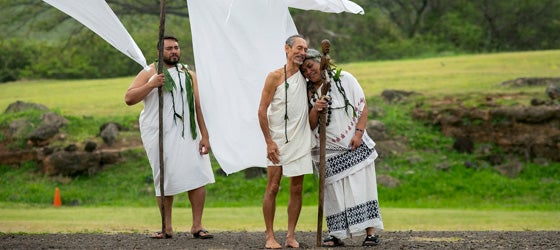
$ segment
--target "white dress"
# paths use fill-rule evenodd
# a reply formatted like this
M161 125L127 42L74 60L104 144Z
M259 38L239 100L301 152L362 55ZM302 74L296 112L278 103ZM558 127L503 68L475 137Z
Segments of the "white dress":
M355 132L358 119L362 115L362 111L366 104L363 91L356 79L350 73L342 71L340 79L340 85L344 90L347 99L353 107L344 105L345 101L343 96L333 80L331 84L331 90L328 94L332 99L330 121L326 130L326 153L324 199L324 207L327 225L330 235L342 239L365 234L366 227L373 227L378 232L384 228L379 207L375 168L375 160L378 155L374 148L375 144L365 130L362 139L362 145L354 150L349 150L349 144ZM313 148L313 158L315 165L319 164L319 148ZM319 139L318 127L314 130L315 138Z
M177 85L173 92L173 99L171 92L163 91L163 144L164 166L164 192L165 196L173 195L198 188L207 184L214 183L215 181L208 155L200 155L199 150L200 133L197 126L197 137L194 141L191 136L189 121L189 110L186 98L186 91L181 91L181 87L185 90L185 73L174 68L167 69ZM159 142L159 112L158 107L159 103L158 92L157 88L151 91L143 100L144 108L140 115L139 121L142 141L148 157L152 170L156 196L161 196L160 191ZM178 114L184 113L184 123L179 119L174 119L173 100L175 103L175 109ZM180 77L180 85L177 84Z

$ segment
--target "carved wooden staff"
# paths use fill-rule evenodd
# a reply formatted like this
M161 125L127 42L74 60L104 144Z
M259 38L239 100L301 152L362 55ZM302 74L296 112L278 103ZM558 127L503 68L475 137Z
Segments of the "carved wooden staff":
M319 144L320 149L319 170L319 193L318 212L317 235L317 239L316 243L318 248L322 246L322 235L323 213L325 172L326 156L326 115L328 108L319 112ZM330 96L325 95L330 88L330 79L327 72L330 71L330 57L328 54L330 50L330 41L325 39L321 43L323 56L321 58L321 64L320 64L322 83L320 98L330 101Z
M164 181L164 166L163 143L163 91L161 85L158 89L158 96L159 104L158 108L159 116L159 161L160 183L160 187L161 203L160 207L162 220L162 233L165 239L166 234L165 211L165 204ZM163 39L165 31L165 0L160 0L160 20L159 33L158 54L157 73L160 74L163 72L163 51L164 43Z

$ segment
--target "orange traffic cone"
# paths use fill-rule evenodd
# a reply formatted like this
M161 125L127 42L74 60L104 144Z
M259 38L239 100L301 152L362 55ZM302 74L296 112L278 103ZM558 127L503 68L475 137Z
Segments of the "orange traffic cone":
M62 204L60 195L60 191L58 187L56 187L54 197L53 206L56 207L60 207Z

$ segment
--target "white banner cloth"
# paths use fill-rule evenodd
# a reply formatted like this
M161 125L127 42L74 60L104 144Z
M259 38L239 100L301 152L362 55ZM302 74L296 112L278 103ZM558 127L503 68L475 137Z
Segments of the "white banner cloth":
M352 2L344 0L283 0L187 0L192 34L194 54L202 108L209 133L213 153L224 172L230 174L251 167L266 167L266 145L259 125L257 113L262 89L268 72L282 67L286 61L284 49L285 40L291 35L298 33L288 10L289 6L300 8L334 12L348 11L354 13L363 13L363 9Z
M84 25L97 34L114 47L141 65L142 67L147 68L145 57L135 42L112 10L104 0L90 0L86 1L72 0L42 0L72 17Z
M346 0L285 0L288 6L290 7L307 10L318 10L324 12L334 12L332 13L349 12L355 14L364 14L363 8L353 2Z
M288 36L298 34L285 2L276 0L204 0L187 0L191 27L193 47L202 108L209 133L212 151L222 169L228 174L250 167L266 167L266 145L258 121L257 113L262 89L268 72L281 67L285 63L284 42Z

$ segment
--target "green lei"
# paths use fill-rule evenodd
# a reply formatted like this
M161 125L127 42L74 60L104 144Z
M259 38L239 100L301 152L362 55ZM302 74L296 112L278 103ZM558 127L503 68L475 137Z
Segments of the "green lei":
M335 71L335 75L331 77L334 79L335 85L339 91L342 95L344 99L344 108L346 113L348 114L348 107L351 107L352 109L353 117L357 117L356 110L355 112L355 107L350 103L346 96L345 90L344 89L341 85L340 77L342 69L338 68L339 69L335 68L334 71ZM328 73L332 75L332 71Z
M185 86L189 112L190 130L193 141L197 137L196 124L194 116L194 95L192 83L192 77L187 66L181 63L175 66L179 75L179 82L181 78L179 71L183 71L186 77L185 82ZM174 115L174 122L178 117L183 123L183 127L182 136L184 139L184 100L182 100L183 106L183 111L181 115L176 112L173 90L177 88L176 84L170 74L166 67L163 67L163 72L165 76L165 81L163 87L162 85L163 90L171 93ZM181 94L181 98L183 98L183 92L184 90L181 84L179 83ZM157 60L154 65L157 69ZM178 65L182 68L180 70Z
M351 107L353 117L357 117L357 114L355 110L355 107L351 104L346 96L346 93L343 87L342 87L340 78L342 69L341 68L337 68L333 65L331 66L335 67L330 71L328 73L330 77L334 80L335 86L339 91L342 95L344 100L344 108L347 115L349 107ZM308 89L312 94L317 95L315 88L312 82L308 80ZM309 103L309 108L311 108L313 104ZM334 71L334 76L333 74Z

